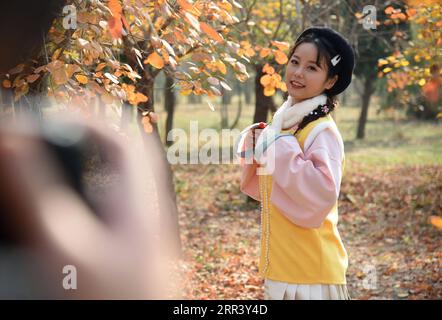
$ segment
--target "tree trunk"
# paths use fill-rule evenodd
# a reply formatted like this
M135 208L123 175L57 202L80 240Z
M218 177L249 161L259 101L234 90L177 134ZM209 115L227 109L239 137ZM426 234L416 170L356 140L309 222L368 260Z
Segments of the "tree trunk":
M2 107L0 111L1 118L0 119L3 123L8 123L9 121L13 121L14 115L13 93L14 92L10 89L0 89L1 101Z
M251 91L252 91L250 87L251 87L251 83L248 81L243 84L244 85L239 84L239 86L245 86L244 95L245 100L245 104L248 106L250 103L251 105Z
M369 106L371 97L374 92L373 79L369 77L366 77L364 81L364 86L361 98L362 104L361 114L360 114L357 132L357 139L364 139L365 133L365 126L367 119Z
M276 109L275 104L274 106L273 98L264 95L264 89L260 82L260 78L265 74L262 71L263 65L255 65L256 72L255 83L255 111L253 121L253 123L260 122L267 122L268 111Z
M176 201L176 195L174 187L172 169L167 159L164 147L159 136L157 124L153 124L153 132L149 134L145 132L142 124L143 110L150 110L154 111L154 78L147 78L147 73L138 84L136 89L148 97L148 101L139 105L137 115L137 122L147 153L150 157L150 162L152 166L152 173L154 177L159 203L159 211L161 215L161 237L170 243L172 247L172 256L179 256L181 253L181 246L180 233L178 219L178 211Z
M168 133L172 130L173 126L173 121L176 102L176 99L173 87L174 83L174 78L169 76L170 75L166 75L165 87L164 92L164 106L165 110L167 113L165 133L165 137L166 145L169 146L172 144L172 141L168 141L167 138Z

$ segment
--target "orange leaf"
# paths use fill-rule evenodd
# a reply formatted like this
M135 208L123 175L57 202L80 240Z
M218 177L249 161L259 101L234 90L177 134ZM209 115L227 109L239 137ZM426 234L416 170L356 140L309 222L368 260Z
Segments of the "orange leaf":
M122 32L122 8L120 3L119 0L109 0L109 2L108 6L113 16L109 18L108 23L110 32L113 38L121 38Z
M285 53L281 51L278 50L273 52L275 57L276 62L282 65L287 63L288 59Z
M122 8L120 3L119 0L109 0L109 2L108 6L113 16L120 16L122 13Z
M218 42L223 43L224 41L223 39L216 30L211 27L211 26L204 22L200 22L200 27L203 32L206 33L209 37Z
M263 68L262 71L268 74L270 74L270 75L275 73L275 71L273 67L272 67L267 63L266 63Z
M7 79L6 79L4 80L3 80L2 84L4 88L11 88L11 81Z
M289 44L286 42L276 41L272 41L272 44L278 48L278 49L282 51L290 49L289 48Z
M149 64L158 69L162 69L164 66L164 61L160 55L155 51L153 51L144 62L146 64L150 63Z
M385 11L386 14L390 14L394 12L394 8L391 6L390 6L386 8Z
M270 75L267 74L263 76L260 79L260 83L265 87L269 85L272 79Z
M442 230L442 218L437 216L431 216L430 219L430 223L438 229L438 230Z
M106 65L106 63L104 62L99 64L98 64L95 70L97 72L102 70Z
M121 18L110 17L108 21L109 29L110 32L112 37L115 38L121 38L122 32L122 23Z
M135 96L135 104L140 104L138 103L146 102L148 101L148 97L141 93L137 92Z
M266 58L264 57L268 56L271 51L269 48L263 48L260 52L260 57L262 58Z
M79 75L75 75L75 77L80 84L86 84L88 83L88 79L85 75L77 74Z
M276 91L274 87L265 87L264 90L264 95L266 96L270 96L274 95Z
M190 10L192 9L192 5L190 4L185 0L179 0L177 1L181 8L185 10Z

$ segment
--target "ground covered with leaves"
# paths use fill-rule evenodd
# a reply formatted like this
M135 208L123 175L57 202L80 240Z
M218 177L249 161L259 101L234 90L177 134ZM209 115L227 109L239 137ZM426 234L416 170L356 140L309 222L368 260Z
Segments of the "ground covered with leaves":
M349 266L347 274L348 288L352 299L442 299L442 231L432 224L442 213L442 167L436 166L363 167L353 164L348 166L343 181L339 204L340 221L338 227L349 256ZM183 165L174 167L176 188L180 213L180 223L183 246L183 260L180 266L184 272L184 299L263 299L263 281L258 273L260 211L258 203L248 202L246 196L239 192L240 168L236 165Z

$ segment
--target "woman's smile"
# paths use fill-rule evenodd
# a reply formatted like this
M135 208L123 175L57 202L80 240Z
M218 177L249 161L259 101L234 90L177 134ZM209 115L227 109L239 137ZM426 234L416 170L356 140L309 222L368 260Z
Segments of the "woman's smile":
M305 87L306 86L301 83L295 80L291 80L290 83L291 87L296 90L299 89L301 89Z

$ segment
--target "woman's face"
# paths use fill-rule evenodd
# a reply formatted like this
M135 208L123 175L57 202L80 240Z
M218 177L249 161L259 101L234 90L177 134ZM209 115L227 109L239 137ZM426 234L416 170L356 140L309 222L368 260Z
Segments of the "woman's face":
M294 102L299 102L318 95L324 92L324 90L332 88L337 79L337 75L331 79L327 79L328 68L324 61L320 61L319 67L316 63L317 55L317 49L315 45L311 43L302 43L296 48L287 65L285 79L289 95L293 98Z

